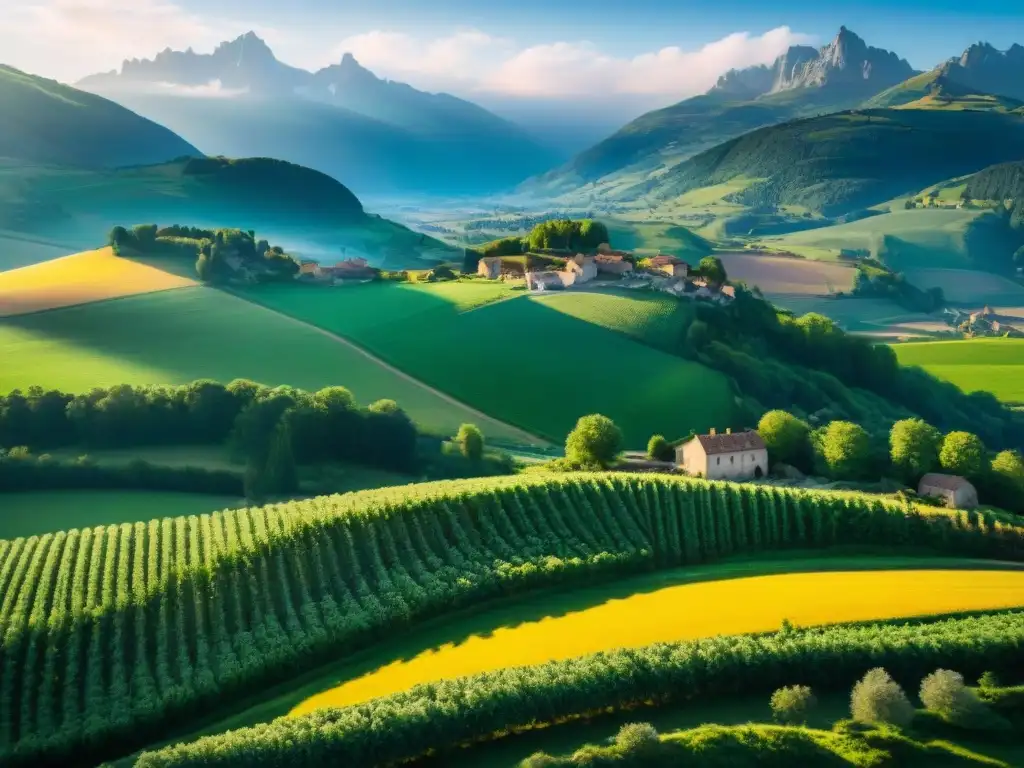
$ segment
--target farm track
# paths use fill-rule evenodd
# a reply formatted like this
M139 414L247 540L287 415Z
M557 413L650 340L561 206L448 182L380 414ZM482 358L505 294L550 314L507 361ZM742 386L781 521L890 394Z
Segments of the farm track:
M448 403L464 410L469 414L485 424L497 425L513 433L527 445L547 445L547 441L529 433L514 425L503 422L478 410L427 384L385 361L349 339L313 324L284 313L257 302L244 294L230 293L267 312L283 318L292 323L304 327L347 347L400 378L426 391ZM495 302L482 306L491 306Z

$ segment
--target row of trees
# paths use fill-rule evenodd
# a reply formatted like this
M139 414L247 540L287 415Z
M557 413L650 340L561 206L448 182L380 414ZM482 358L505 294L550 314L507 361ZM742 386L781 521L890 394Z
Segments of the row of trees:
M208 703L217 705L295 674L295 670L408 627L409 622L525 590L716 559L733 553L857 543L920 546L1005 558L1024 557L1021 535L984 516L918 515L906 507L874 499L655 476L551 474L446 482L313 499L198 516L50 534L0 543L4 652L0 664L0 762L58 762L73 754L78 761L95 763L145 744ZM971 648L993 650L983 625L962 625L971 637ZM869 642L872 654L894 639L881 633ZM474 440L465 429L463 443L471 453ZM716 669L703 653L700 669ZM689 690L676 678L669 689ZM801 661L808 664L815 651L808 648ZM464 725L474 721L473 711L465 711ZM377 761L355 757L353 765Z
M41 450L69 446L86 446L94 448L127 448L148 445L230 444L239 458L252 459L268 451L274 431L284 432L297 462L339 460L404 471L414 468L416 461L417 432L411 420L393 400L381 400L364 409L357 405L351 392L343 387L328 387L312 393L289 387L272 388L247 380L236 380L226 385L206 379L175 387L116 385L79 395L37 388L0 397L0 445L28 447Z
M521 667L439 682L349 708L326 709L143 754L138 761L139 768L258 767L286 764L406 762L434 751L515 730L655 703L704 702L714 697L770 691L792 679L833 690L850 685L866 669L883 665L901 679L918 679L953 659L963 671L976 674L987 668L1008 672L1015 668L1019 644L1024 636L1024 615L1006 614L921 624L852 626L744 637L726 637L621 650L532 667ZM650 740L650 733L637 732L637 741Z
M940 471L965 477L977 486L987 502L1017 512L1024 512L1024 459L1019 452L1007 449L992 455L978 436L962 430L944 434L920 418L903 419L894 423L886 438L871 435L860 425L846 421L834 421L816 429L787 411L775 410L764 414L758 425L758 431L767 446L773 461L789 464L807 472L813 472L838 480L876 480L882 477L892 477L915 486L925 473Z

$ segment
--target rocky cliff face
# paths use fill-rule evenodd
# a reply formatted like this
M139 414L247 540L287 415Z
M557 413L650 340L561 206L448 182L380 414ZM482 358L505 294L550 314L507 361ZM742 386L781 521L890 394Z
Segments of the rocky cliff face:
M868 85L877 92L903 81L916 73L909 63L889 51L869 46L858 36L843 26L833 41L816 52L816 56L790 62L783 57L776 62L777 70L772 89L773 93L801 88L858 88Z
M1001 51L986 43L978 43L967 48L960 57L951 59L940 67L940 74L957 84L976 92L994 94L1024 101L1024 46L1015 44L1005 51Z

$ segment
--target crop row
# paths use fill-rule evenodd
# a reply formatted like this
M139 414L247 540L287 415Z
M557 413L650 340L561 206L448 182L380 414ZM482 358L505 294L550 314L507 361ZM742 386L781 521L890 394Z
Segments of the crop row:
M85 761L145 740L242 690L274 680L403 625L472 602L569 580L592 580L611 573L709 561L731 553L848 544L924 547L1009 559L1024 559L1024 535L986 515L918 514L909 508L862 496L803 492L660 477L613 474L457 481L331 497L260 508L64 532L0 543L0 759L32 760L41 755Z

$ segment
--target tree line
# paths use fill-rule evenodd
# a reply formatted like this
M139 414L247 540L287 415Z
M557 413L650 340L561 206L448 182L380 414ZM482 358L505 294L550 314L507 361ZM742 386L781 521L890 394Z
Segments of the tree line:
M590 219L552 219L537 224L528 235L502 238L476 247L476 250L487 256L505 256L520 255L529 251L543 251L548 250L582 252L590 252L596 250L599 245L609 242L609 231L604 223Z

